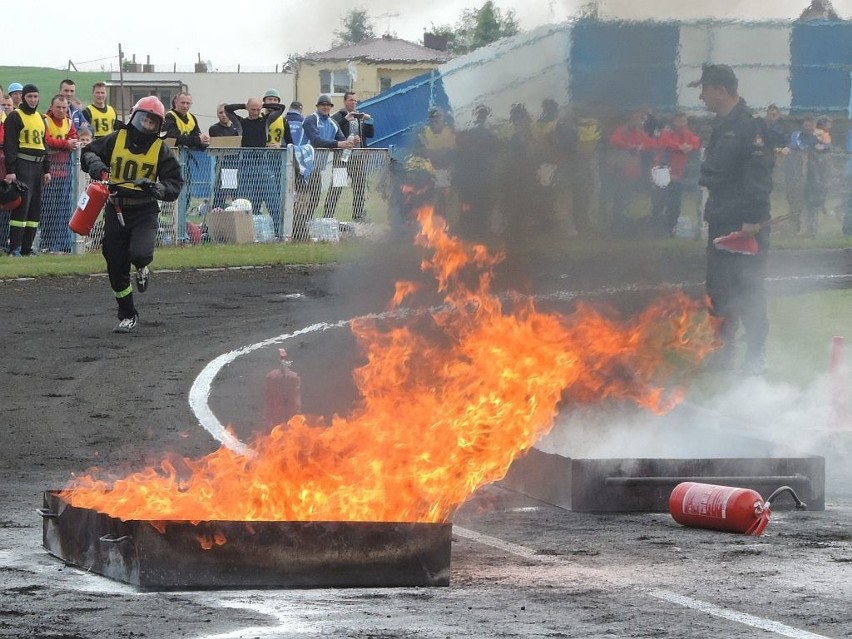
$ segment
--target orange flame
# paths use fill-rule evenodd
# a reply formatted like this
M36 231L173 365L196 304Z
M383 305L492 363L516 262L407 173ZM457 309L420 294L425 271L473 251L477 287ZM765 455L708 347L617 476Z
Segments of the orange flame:
M583 304L570 316L538 312L531 300L519 298L504 302L490 292L492 268L500 259L481 246L470 246L447 234L445 222L425 207L417 214L422 230L416 241L433 252L421 267L433 273L446 303L442 308L394 322L365 319L353 323L353 331L368 362L353 373L362 400L345 416L336 416L327 424L298 415L250 443L254 455L244 456L224 447L198 460L168 456L159 465L116 479L96 469L71 481L61 496L75 506L94 509L122 519L205 521L383 521L444 522L478 487L502 478L512 462L552 427L560 402L591 402L609 398L628 399L657 412L668 409L680 398L677 390L667 392L665 387L699 362L711 348L713 332L702 305L679 294L659 301L632 322L620 323ZM393 304L398 305L418 291L412 283L399 283Z

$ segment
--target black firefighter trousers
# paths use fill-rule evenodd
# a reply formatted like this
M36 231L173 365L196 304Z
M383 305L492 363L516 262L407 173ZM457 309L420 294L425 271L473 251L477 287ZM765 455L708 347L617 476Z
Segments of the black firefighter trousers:
M113 201L109 200L106 205L104 215L104 234L102 253L106 261L109 281L118 304L118 316L119 320L132 318L137 313L133 300L130 269L132 265L139 269L150 264L153 260L157 235L159 208L155 202L138 207L125 207L122 214L124 225L120 224Z

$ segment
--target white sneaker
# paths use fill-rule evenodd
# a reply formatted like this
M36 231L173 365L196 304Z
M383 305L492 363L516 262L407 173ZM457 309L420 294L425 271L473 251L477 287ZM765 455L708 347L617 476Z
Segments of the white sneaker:
M147 289L150 283L151 275L150 277L150 272L147 266L137 269L135 275L137 290L140 293L144 293Z
M123 319L117 324L113 330L114 333L128 333L134 330L138 323L138 314L136 314L131 318L127 318Z

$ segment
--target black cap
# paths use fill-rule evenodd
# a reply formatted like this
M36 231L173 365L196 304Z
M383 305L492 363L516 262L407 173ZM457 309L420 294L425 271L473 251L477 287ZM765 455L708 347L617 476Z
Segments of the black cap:
M22 96L25 96L30 93L39 93L38 88L33 84L27 83L29 84L24 85L22 89Z
M727 89L732 94L737 91L738 81L736 76L733 70L730 66L721 64L706 64L702 66L702 74L699 79L688 84L689 87L696 87L705 85L714 86L721 86Z
M297 110L301 111L303 107L303 104L299 101L294 100L290 103L289 108L289 109L293 110Z
M320 94L317 100L316 105L318 106L323 104L327 104L333 106L333 102L329 94Z

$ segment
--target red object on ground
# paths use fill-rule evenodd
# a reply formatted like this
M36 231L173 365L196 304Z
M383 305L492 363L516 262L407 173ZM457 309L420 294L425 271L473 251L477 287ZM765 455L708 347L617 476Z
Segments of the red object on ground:
M69 228L75 233L82 236L88 236L92 229L98 216L109 196L109 191L107 185L100 182L91 182L79 199L75 210L68 224Z
M279 349L280 365L266 375L265 401L264 408L264 421L268 428L280 424L284 424L295 415L301 413L301 397L300 376L290 368L292 362L286 361L286 349Z
M727 235L714 239L713 244L716 249L732 253L751 255L757 255L759 248L755 236L745 234L741 231L736 231Z
M771 510L759 493L750 489L723 486L693 482L683 482L674 487L669 500L669 510L674 520L684 526L702 528L760 536L768 524Z

